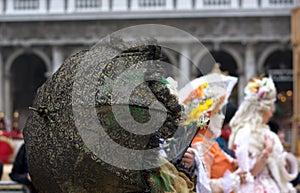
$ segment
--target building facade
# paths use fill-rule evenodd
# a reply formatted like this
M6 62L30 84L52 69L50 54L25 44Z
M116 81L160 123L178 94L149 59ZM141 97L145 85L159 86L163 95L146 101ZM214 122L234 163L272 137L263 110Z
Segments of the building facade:
M293 75L291 36L291 9L297 5L296 0L147 0L0 0L0 111L4 112L9 120L14 111L20 111L20 125L23 125L36 90L63 62L66 57L79 50L93 46L100 39L113 32L126 27L143 24L160 24L176 27L189 33L200 40L220 65L222 71L226 71L230 74L239 77L239 81L231 99L237 103L241 102L243 95L243 88L249 78L264 73L272 74L279 92L278 99L278 113L282 120L281 126L285 127L290 125L289 119L292 115ZM202 74L195 69L193 65L200 65L208 58L207 51L195 52L193 48L195 42L188 42L174 39L168 42L179 49L186 56L192 59L193 64L182 55L164 49L164 54L170 62L181 70L187 77L194 78ZM175 78L183 85L182 79L175 74Z
M297 142L297 150L298 156L300 153L300 140L299 132L298 132L300 128L300 103L297 101L300 101L300 92L299 88L300 78L300 6L297 7L292 10L292 38L294 61L293 60L294 66L293 64L294 78L294 101L295 101L293 105L294 109L293 114L293 137L294 137L293 141Z

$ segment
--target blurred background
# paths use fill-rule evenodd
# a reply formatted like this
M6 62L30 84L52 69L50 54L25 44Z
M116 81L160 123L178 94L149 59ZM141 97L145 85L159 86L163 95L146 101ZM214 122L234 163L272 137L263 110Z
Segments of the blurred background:
M173 26L183 30L193 35L206 46L208 50L198 53L193 49L196 42L186 42L180 39L172 39L166 43L178 47L183 54L196 61L195 65L183 55L168 49L162 49L166 61L176 66L191 79L200 76L201 72L194 67L200 65L209 59L209 52L220 65L222 71L230 75L239 77L239 81L232 94L231 101L239 105L243 97L243 89L249 78L265 73L272 75L278 90L278 94L274 119L285 133L286 139L296 152L298 130L292 130L294 106L295 90L293 86L293 55L291 19L292 12L300 3L296 0L0 0L0 129L6 131L22 131L36 91L59 67L67 57L79 50L90 48L101 38L117 30L127 27L140 24L160 24ZM174 72L174 79L179 81L179 85L183 85L182 79ZM294 24L299 26L300 20Z

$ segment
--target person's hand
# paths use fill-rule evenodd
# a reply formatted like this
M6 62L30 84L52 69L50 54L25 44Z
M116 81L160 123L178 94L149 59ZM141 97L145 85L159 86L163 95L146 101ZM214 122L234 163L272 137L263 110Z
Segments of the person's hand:
M31 181L31 177L30 177L29 173L27 173L27 177L29 181Z
M232 165L233 171L237 170L239 166L238 163L237 159L233 159L231 163Z
M264 148L270 155L272 153L274 144L274 139L268 135L265 135L265 139Z
M246 182L247 172L240 172L236 174L240 177L240 184L245 184L247 181Z
M183 163L186 168L191 168L193 166L194 162L195 155L192 150L188 149L185 153L182 159Z

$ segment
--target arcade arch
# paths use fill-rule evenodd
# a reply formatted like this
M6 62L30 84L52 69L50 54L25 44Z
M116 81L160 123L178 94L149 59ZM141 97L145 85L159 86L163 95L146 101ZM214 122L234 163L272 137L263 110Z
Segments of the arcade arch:
M5 78L4 82L5 86L5 111L8 119L11 119L12 115L14 111L18 111L20 115L20 122L19 124L21 129L23 128L29 112L28 107L31 106L37 89L40 86L45 82L47 78L47 74L51 73L51 64L49 58L42 52L38 50L18 50L9 57L6 63L5 68Z

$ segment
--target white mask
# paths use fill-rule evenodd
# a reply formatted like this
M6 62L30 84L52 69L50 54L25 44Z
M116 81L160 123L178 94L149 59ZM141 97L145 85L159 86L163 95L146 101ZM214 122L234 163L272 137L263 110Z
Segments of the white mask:
M216 113L218 114L215 114L210 117L209 128L211 130L215 137L219 137L221 134L221 130L223 123L225 117L224 114L220 113Z

